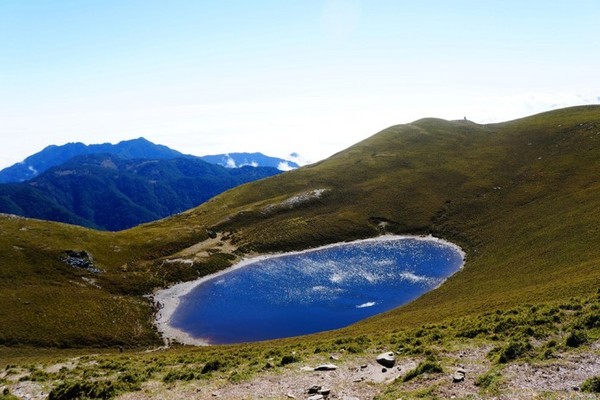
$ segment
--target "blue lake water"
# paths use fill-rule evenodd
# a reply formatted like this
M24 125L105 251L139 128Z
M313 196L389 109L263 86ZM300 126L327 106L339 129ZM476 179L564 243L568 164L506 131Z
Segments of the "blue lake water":
M182 298L180 304L171 318L171 326L212 344L236 343L294 336L339 328L405 304L439 285L462 266L464 255L456 245L430 238L392 237L346 243L300 252L247 261L241 266L203 282Z

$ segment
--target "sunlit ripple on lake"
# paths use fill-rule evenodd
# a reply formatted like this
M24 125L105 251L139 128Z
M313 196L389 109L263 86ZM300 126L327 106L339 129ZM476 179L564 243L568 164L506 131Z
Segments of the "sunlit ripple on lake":
M249 262L245 265L202 283L183 298L171 321L174 327L214 344L244 342L294 336L339 328L373 315L392 309L408 302L439 285L463 265L463 254L455 245L432 238L386 237L379 240L356 241L303 252L280 255Z

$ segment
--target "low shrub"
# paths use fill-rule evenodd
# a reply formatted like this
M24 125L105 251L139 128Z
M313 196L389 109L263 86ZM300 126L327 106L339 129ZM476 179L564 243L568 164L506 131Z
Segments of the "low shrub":
M501 376L500 372L490 371L478 377L475 382L475 385L479 387L483 390L490 390L497 386Z
M597 376L586 379L581 386L581 390L582 392L593 393L600 393L600 376Z
M565 341L565 343L568 347L572 347L574 348L578 347L587 342L587 337L585 333L581 331L575 330L574 329L567 337Z
M428 359L423 361L414 369L408 372L402 377L402 381L405 382L409 381L423 374L430 373L439 373L444 371L440 364L436 361L432 359Z
M60 384L51 390L48 397L48 400L68 400L89 399L98 399L107 400L117 396L117 388L112 381L68 381Z
M600 327L600 315L599 315L595 313L594 314L590 314L584 317L583 317L581 322L583 326L589 329L597 328Z
M520 357L532 348L530 342L511 341L506 345L498 349L492 350L498 352L497 362L502 364L507 363L516 359Z
M163 378L163 383L172 383L176 381L188 381L196 379L197 376L195 372L189 369L180 369L178 370L169 371Z
M223 367L223 364L218 360L213 360L206 363L201 371L202 374L206 374L210 372L217 371Z
M10 394L10 391L6 386L0 394L0 400L19 400L19 398Z
M280 365L283 366L297 362L299 362L301 358L296 355L286 355L284 356L283 356L280 362Z

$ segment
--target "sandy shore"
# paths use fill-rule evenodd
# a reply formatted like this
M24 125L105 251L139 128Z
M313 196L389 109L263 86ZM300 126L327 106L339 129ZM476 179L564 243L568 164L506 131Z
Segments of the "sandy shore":
M194 345L209 345L206 342L191 336L185 332L174 327L170 323L173 315L180 303L180 298L188 293L200 283L195 281L177 284L166 289L156 291L153 296L155 301L160 303L163 307L156 314L155 319L155 323L159 332L167 344L171 341L176 341L180 343Z
M201 345L210 345L207 341L193 337L187 333L172 326L171 319L180 303L180 299L189 293L199 285L207 281L258 261L283 255L289 255L300 254L345 245L352 243L358 243L374 241L386 241L402 239L414 239L426 241L435 241L451 247L461 254L464 262L466 253L458 246L453 243L431 236L416 236L385 235L377 237L350 242L340 242L316 248L293 252L268 254L243 259L232 267L225 269L214 274L208 275L197 280L177 284L165 289L155 291L153 295L155 302L160 302L162 308L157 312L155 322L158 330L167 343L170 341L176 341L183 344L203 346Z
M261 255L258 256L246 258L231 267L213 274L208 275L196 280L176 284L168 288L155 291L153 295L154 301L160 303L162 307L156 314L155 323L162 337L167 341L176 341L183 344L203 346L211 344L204 340L196 338L181 330L176 328L171 325L171 320L181 301L181 298L189 293L199 285L205 282L245 266L251 263L278 255Z

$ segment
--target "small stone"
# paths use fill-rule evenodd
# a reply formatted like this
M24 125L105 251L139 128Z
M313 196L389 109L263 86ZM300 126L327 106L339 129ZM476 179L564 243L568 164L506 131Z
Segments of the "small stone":
M320 390L319 393L324 396L329 396L331 392L331 389L329 388L324 388Z
M293 395L289 393L287 393L286 396L287 398L291 399L295 399L297 398Z
M455 373L453 376L453 383L458 383L464 381L465 377L465 375L463 374Z
M382 373L386 373L387 372L387 368L383 367L385 368L382 368Z
M264 369L270 369L274 368L274 366L271 362L267 362L264 367Z
M364 364L360 366L361 369L365 369L369 367L368 366L367 364Z
M395 356L393 352L385 352L387 353L382 353L377 356L376 361L383 366L387 368L393 368L396 362Z
M330 360L334 360L335 361L339 360L339 357L335 355L330 355Z
M396 371L402 371L402 369L399 365L396 369L398 370Z
M320 400L324 399L324 396L320 394L316 394L316 395L311 396L306 400Z
M310 394L314 394L319 393L319 391L323 388L320 386L315 385L308 389L307 393Z
M314 368L314 371L332 371L337 369L338 368L336 365L332 364L323 364Z

